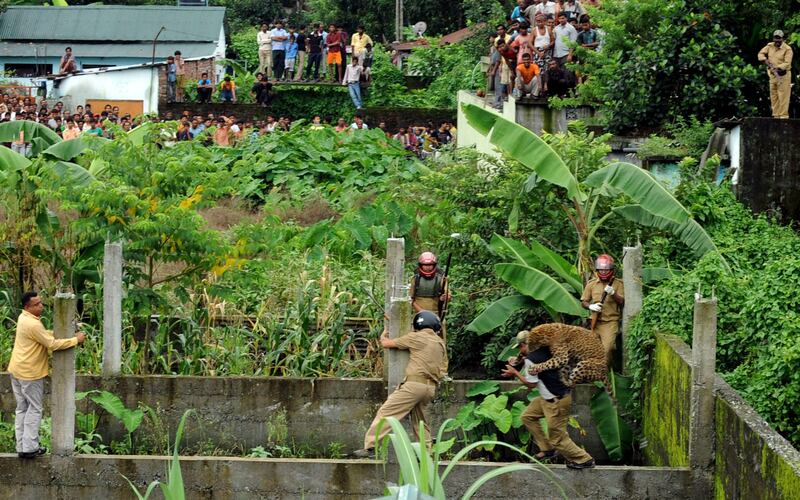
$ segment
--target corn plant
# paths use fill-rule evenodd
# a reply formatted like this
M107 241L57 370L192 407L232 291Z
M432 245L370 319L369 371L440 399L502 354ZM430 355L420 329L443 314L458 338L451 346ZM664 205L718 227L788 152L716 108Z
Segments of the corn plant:
M383 419L378 429L385 423L391 426L393 432L388 435L400 468L398 486L388 486L390 494L398 491L400 486L408 484L416 486L419 492L439 500L446 500L446 494L443 483L454 467L474 449L479 447L494 446L507 447L533 463L517 463L503 466L482 475L469 487L462 497L462 500L470 500L480 488L490 480L505 474L520 471L529 471L541 473L556 486L563 498L567 498L566 494L553 473L545 466L524 451L509 444L498 441L484 440L469 444L455 454L444 469L440 473L440 455L446 452L455 444L455 438L444 440L444 434L453 421L449 419L440 426L435 443L430 450L421 444L425 441L425 427L420 421L419 442L412 442L402 424L394 416ZM381 451L384 456L388 453L388 446L383 446Z
M163 483L157 480L152 481L148 486L144 494L140 493L138 489L127 477L123 475L138 499L139 500L147 500L158 485L161 490L165 500L185 500L185 489L180 466L179 453L179 446L184 430L186 420L188 416L194 413L194 410L186 410L182 416L177 429L171 460L168 465L166 473L167 481Z

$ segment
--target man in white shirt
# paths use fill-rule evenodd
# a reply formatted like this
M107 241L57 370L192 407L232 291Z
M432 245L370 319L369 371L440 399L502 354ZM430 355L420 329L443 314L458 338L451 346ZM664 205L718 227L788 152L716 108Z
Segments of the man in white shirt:
M559 65L563 67L566 62L572 62L572 57L573 49L569 44L576 42L578 35L577 31L567 20L565 13L560 13L558 17L558 24L554 29L555 41L553 53L553 58L557 61Z
M266 23L261 25L261 30L258 32L257 37L259 60L259 65L256 73L260 72L267 75L267 79L271 79L272 75L272 35Z
M362 102L360 86L360 78L364 68L359 63L359 58L354 55L351 59L351 65L348 65L346 69L342 84L348 87L351 98L356 109L362 109Z
M350 129L360 129L365 130L369 129L368 124L364 123L363 119L360 115L356 114L354 117L354 122L350 125Z
M276 27L271 32L272 45L273 67L275 78L281 80L285 66L285 59L286 49L288 45L287 41L289 37L288 32L283 27L283 23L280 21L276 21Z

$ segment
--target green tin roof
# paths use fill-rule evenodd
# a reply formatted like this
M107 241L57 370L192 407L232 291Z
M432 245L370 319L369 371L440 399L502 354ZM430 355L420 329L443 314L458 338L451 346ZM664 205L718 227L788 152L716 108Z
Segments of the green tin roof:
M72 6L68 7L32 6L10 6L0 17L0 41L63 42L109 42L116 43L152 41L162 26L166 28L158 38L158 42L211 42L219 39L223 22L225 7L133 6L110 5L106 6Z

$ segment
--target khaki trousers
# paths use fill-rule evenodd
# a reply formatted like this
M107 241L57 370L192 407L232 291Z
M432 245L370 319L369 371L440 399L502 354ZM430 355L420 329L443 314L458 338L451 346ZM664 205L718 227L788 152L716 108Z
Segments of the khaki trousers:
M433 400L435 393L435 386L416 382L404 382L393 392L389 396L378 411L364 439L364 449L374 448L377 442L381 442L391 431L391 426L385 421L381 426L380 433L376 435L379 423L383 417L394 417L401 420L410 413L412 431L415 437L419 440L419 422L423 422L425 431L427 445L430 449L431 441L430 429L426 421L425 410L429 403Z
M298 63L297 75L295 76L295 80L298 81L302 79L305 65L306 55L306 51L298 51L297 56L297 65Z
M770 95L772 114L773 118L788 118L788 113L791 90L791 72L787 71L785 75L778 77L771 75L769 81Z
M606 356L607 367L610 367L613 360L613 355L616 348L616 340L619 330L619 321L602 321L602 319L595 325L595 333L599 336L605 350Z
M259 65L256 73L260 72L265 74L268 79L271 79L272 75L272 68L273 64L272 55L272 48L259 48Z
M586 451L576 445L569 436L567 429L567 423L569 419L572 399L570 393L563 398L551 403L540 397L535 398L521 415L521 420L533 437L540 451L546 452L554 449L567 460L577 463L583 463L593 459ZM540 421L543 416L547 421L549 437L544 433Z
M43 413L43 395L44 379L29 381L17 379L11 374L12 389L16 401L15 424L16 451L29 453L39 450L39 429Z

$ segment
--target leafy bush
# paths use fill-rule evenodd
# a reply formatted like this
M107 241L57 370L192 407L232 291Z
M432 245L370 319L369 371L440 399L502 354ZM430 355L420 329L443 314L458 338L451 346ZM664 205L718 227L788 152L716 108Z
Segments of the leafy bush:
M748 115L755 112L751 96L755 96L758 71L744 60L737 38L722 21L709 15L706 5L690 0L664 3L654 0L630 2L612 0L603 4L603 11L597 11L594 19L605 32L603 48L600 52L587 52L579 49L579 55L587 64L583 71L591 77L579 89L581 101L599 104L610 127L617 130L656 125L683 116L695 115L713 120L725 117Z
M713 130L713 124L707 120L702 122L693 115L688 121L681 116L677 118L673 124L669 124L665 127L667 136L657 135L651 135L642 145L637 152L638 158L659 157L676 157L681 158L689 156L693 158L700 158L707 146Z
M652 246L657 255L666 255L685 266L686 271L662 284L646 296L641 314L633 323L627 341L627 365L635 377L635 388L641 389L647 368L649 352L656 332L674 334L691 343L693 295L698 290L705 296L715 295L719 299L717 345L718 371L772 426L796 445L800 444L800 416L795 412L800 406L800 375L796 369L800 354L797 340L800 336L800 319L797 312L800 305L800 291L796 278L800 268L800 238L791 228L783 227L763 216L753 216L748 209L736 201L727 186L721 188L694 180L683 184L681 194L686 205L691 207L696 217L702 218L721 252L736 271L733 275L723 272L718 259L709 254L694 265L690 258L678 253L670 241L660 240L645 246L645 256L650 255Z

